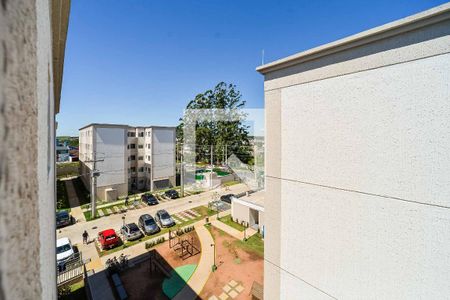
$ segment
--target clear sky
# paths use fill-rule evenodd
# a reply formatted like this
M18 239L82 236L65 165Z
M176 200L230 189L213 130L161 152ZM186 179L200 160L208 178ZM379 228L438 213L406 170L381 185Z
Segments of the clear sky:
M316 0L305 1L223 0L146 0L111 1L107 0L77 0L72 2L66 52L60 112L57 116L58 124L58 135L78 135L78 129L89 123L114 123L134 125L177 125L185 106L197 94L215 86L220 81L236 84L247 103L246 108L263 108L263 77L254 70L261 62L261 50L265 50L265 63L419 12L446 2L425 0L330 1Z

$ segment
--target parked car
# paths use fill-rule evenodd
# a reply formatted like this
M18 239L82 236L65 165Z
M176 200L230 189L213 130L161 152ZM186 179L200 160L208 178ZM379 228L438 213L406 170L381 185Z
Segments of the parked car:
M74 248L72 246L71 242L68 237L64 237L56 240L56 256L58 269L61 271L65 269L65 266L67 262L74 258L75 254Z
M98 233L98 240L102 249L102 250L114 248L120 244L120 239L117 235L114 229L108 229L102 231Z
M232 194L225 194L227 195L222 195L220 198L221 201L231 204L232 198L236 198L236 195Z
M154 234L160 231L160 228L156 223L154 219L151 215L147 214L145 214L140 216L138 221L138 225L142 230L144 233L150 235L150 234Z
M125 240L129 241L138 239L142 237L143 235L139 228L138 227L135 223L131 223L124 225L121 229L121 233L123 236Z
M158 210L155 216L156 221L160 224L161 227L170 227L175 225L175 222L166 210Z
M177 191L175 190L168 190L164 193L165 195L165 196L171 199L174 199L179 198L179 195Z
M159 203L155 196L154 195L150 193L146 193L141 196L141 200L145 203L149 205L155 205Z
M56 227L58 228L66 226L71 224L72 222L72 218L70 214L67 211L63 210L56 213Z

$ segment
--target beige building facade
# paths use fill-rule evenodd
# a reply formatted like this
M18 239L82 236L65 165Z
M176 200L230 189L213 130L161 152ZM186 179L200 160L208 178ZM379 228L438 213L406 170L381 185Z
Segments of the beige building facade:
M265 262L264 299L352 299L361 298L384 299L443 299L450 295L450 172L450 43L450 5L446 4L424 12L257 68L265 77L266 141Z
M265 191L258 191L239 198L233 197L231 204L231 215L234 221L241 224L244 222L244 224L262 233L264 232L264 203Z
M175 127L150 126L146 127L132 127L127 125L109 124L91 124L79 129L79 153L81 178L88 189L91 189L91 175L95 159L96 167L100 174L97 179L96 197L101 200L110 201L125 196L130 192L148 190L152 191L159 188L175 186L176 171L175 166Z

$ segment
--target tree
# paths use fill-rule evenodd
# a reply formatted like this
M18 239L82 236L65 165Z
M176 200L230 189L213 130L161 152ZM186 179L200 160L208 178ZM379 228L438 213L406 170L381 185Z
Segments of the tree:
M196 162L210 162L211 146L213 146L214 162L215 164L223 162L225 148L228 156L235 154L242 162L247 163L251 161L253 157L249 141L249 137L248 126L244 124L246 115L241 110L245 105L245 100L242 100L242 96L234 84L228 84L221 82L212 89L199 94L192 100L188 104L186 109L196 109L225 110L236 117L233 121L201 121L196 123L195 127L196 149ZM179 143L183 143L183 131L185 122L189 122L187 115L180 119L180 123L177 128L177 139Z

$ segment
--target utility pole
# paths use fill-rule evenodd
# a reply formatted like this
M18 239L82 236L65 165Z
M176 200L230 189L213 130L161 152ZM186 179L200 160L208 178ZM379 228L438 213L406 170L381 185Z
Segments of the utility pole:
M210 157L211 163L211 173L213 170L213 145L211 145L211 151L210 149L211 155L211 159Z
M181 197L184 197L184 147L182 144L181 148L180 159L180 186L181 184L180 191Z
M228 146L229 145L225 144L225 163L228 168Z
M92 166L91 175L91 218L95 218L96 214L96 195L97 181L97 177L100 176L100 172L96 169L96 162L101 162L105 160L103 159L96 160L96 152L93 152L93 159L86 162L89 162L93 164Z

